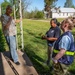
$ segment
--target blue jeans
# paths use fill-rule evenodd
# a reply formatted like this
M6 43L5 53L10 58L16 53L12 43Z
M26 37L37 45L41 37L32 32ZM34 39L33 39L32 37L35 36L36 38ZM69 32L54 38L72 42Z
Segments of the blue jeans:
M8 44L12 58L14 61L15 62L19 61L18 60L18 55L16 49L16 36L5 36L7 44Z

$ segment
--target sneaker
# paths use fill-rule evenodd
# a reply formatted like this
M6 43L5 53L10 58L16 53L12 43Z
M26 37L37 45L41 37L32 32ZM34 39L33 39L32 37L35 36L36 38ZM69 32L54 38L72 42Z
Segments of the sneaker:
M10 58L11 61L14 61L12 60L14 59Z
M18 61L14 63L17 65L21 65L20 64Z

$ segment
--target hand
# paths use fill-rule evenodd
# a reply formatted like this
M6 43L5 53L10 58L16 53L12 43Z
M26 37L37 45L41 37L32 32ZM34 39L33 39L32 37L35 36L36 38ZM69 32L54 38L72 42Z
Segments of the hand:
M42 39L46 39L46 35L45 37L43 34Z
M21 22L22 20L23 19L18 19L18 22Z
M22 21L22 19L19 19L15 20L16 23L18 23Z
M57 64L58 62L56 59L52 58L53 63Z

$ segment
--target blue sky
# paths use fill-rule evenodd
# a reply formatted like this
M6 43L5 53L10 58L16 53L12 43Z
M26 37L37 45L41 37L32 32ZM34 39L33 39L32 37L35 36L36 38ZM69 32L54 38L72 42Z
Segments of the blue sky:
M0 3L4 1L5 0L0 0Z
M36 7L38 10L43 10L44 8L44 0L30 0L31 4L28 8L28 11L35 10ZM57 3L57 8L58 6L63 7L66 0L58 0ZM0 3L4 1L5 0L0 0ZM73 3L75 6L74 2L75 0L73 0Z
M44 0L29 0L32 2L31 5L30 5L28 10L31 11L29 10L34 10L35 8L35 7L39 10L43 10L44 8ZM57 4L57 8L58 6L63 7L65 2L67 1L65 0L58 0L56 4ZM75 6L74 2L75 0L73 0L73 3Z

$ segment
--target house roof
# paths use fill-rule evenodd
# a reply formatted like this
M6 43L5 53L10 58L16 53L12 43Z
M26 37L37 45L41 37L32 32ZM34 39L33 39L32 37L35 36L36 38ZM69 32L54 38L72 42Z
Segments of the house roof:
M50 10L53 12L60 12L58 11L63 12L75 12L75 9L73 8L60 8L56 10L57 9L53 8Z

